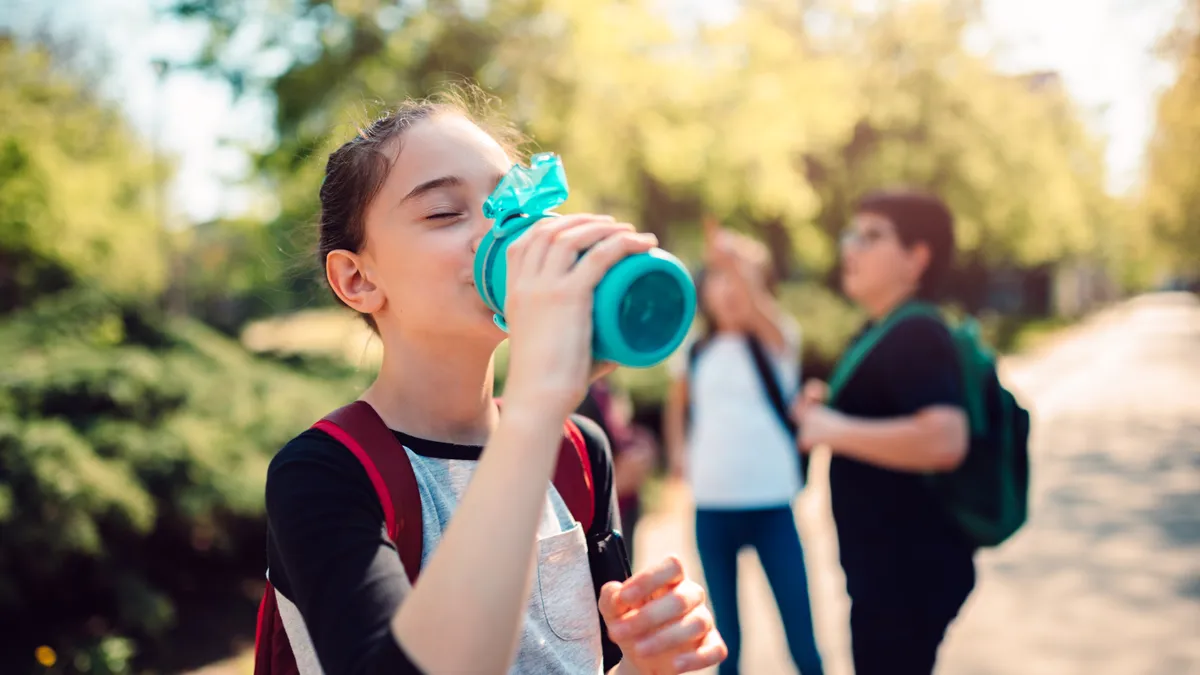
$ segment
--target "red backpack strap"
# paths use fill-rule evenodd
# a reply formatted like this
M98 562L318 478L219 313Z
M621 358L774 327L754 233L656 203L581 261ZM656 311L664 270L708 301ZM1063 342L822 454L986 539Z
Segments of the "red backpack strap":
M273 586L268 580L259 609L256 630L254 669L254 675L299 675L299 671L279 612Z
M568 418L564 426L564 434L554 475L553 482L557 490L575 519L580 522L585 531L589 531L595 519L595 489L590 458L582 432L572 419Z
M351 451L364 467L375 489L384 512L389 536L395 544L409 580L414 584L420 570L423 543L422 532L422 509L419 490L412 466L406 451L373 408L365 401L356 401L331 413L313 426L328 434Z

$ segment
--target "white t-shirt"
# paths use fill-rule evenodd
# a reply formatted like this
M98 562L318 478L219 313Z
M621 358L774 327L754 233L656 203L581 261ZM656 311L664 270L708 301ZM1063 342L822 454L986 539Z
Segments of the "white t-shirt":
M687 438L688 478L696 504L700 508L729 509L768 508L789 505L801 488L798 450L794 439L788 433L772 408L758 374L745 336L738 334L716 334L702 347L690 374L687 363L692 341L682 346L668 364L674 378L689 378L690 409ZM795 321L787 321L783 327L786 345L783 355L764 348L775 368L785 401L789 402L798 390L801 333Z

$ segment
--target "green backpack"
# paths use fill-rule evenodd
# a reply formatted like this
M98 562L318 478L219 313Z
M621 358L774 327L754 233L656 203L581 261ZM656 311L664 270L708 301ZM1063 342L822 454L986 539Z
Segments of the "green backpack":
M922 316L936 319L946 325L953 339L962 373L967 415L970 427L970 439L967 456L959 467L948 473L925 473L925 479L968 538L978 546L997 546L1016 532L1027 520L1029 474L1028 443L1030 415L998 380L994 353L982 343L977 322L969 319L951 324L936 307L925 303L911 302L900 307L870 329L848 349L836 366L829 382L829 404L836 409L838 397L859 365L890 329L909 318Z

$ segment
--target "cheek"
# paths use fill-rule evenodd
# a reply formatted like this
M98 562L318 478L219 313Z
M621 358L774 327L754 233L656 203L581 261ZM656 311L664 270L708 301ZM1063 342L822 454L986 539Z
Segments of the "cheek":
M723 281L716 279L711 281L706 285L704 294L706 302L710 308L718 311L724 309L729 303L729 288Z
M410 306L440 301L453 291L463 285L463 270L469 270L472 262L469 234L465 227L455 225L413 233L408 236L397 236L386 242L388 249L380 258L380 275L383 279L389 297Z
M898 252L888 249L880 249L863 258L859 263L858 268L863 276L864 282L874 286L895 284L900 282L904 275L904 263Z
M854 249L846 248L841 251L840 258L843 269L843 275L855 268L859 264L860 254Z

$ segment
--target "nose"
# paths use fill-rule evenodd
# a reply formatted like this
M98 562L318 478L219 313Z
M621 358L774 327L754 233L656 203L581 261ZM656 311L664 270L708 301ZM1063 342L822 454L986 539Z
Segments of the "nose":
M844 265L849 263L857 257L859 250L857 246L843 246L840 252L841 259Z
M479 217L479 223L475 228L475 230L470 240L470 250L473 255L477 253L481 244L482 240L492 226L492 220L488 219L481 214Z

